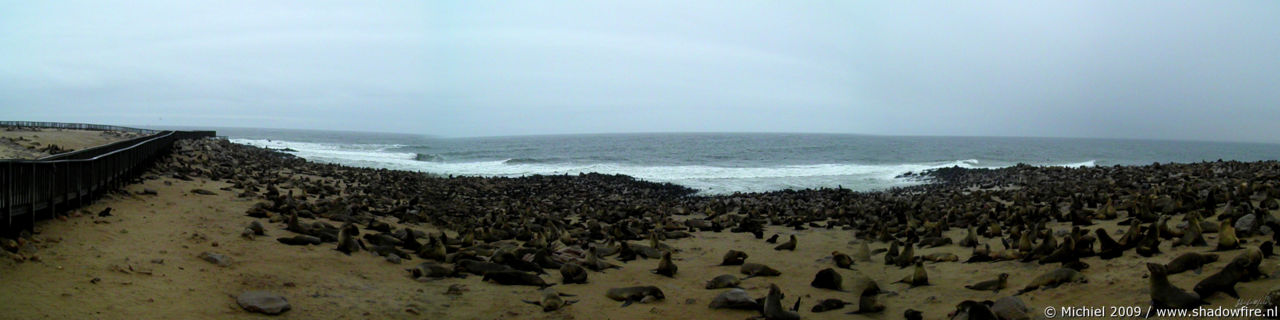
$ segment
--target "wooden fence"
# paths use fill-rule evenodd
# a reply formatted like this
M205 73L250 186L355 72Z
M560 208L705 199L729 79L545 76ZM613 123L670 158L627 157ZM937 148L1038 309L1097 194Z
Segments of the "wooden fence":
M215 131L159 131L147 130L155 133L146 136L96 147L54 155L36 160L0 160L0 220L0 232L10 235L22 229L32 230L36 220L51 218L55 215L87 204L101 194L124 185L143 171L160 156L168 152L175 140L214 137ZM146 130L109 126L84 125L74 129L127 131ZM28 127L38 127L37 122L0 122L0 126L21 123ZM68 128L67 124L55 123L55 128Z

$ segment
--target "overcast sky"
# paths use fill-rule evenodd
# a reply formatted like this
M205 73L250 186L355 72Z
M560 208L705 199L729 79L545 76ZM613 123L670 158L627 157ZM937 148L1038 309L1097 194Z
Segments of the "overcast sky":
M1274 1L937 1L635 1L624 3L589 1L348 2L254 1L133 1L118 3L55 1L0 1L0 119L13 119L139 125L235 126L401 132L453 136L628 132L827 132L897 135L971 135L1151 138L1280 142L1280 2Z

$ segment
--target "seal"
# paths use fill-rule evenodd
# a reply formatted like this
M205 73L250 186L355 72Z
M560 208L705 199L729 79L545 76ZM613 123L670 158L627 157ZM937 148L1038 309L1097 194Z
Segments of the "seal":
M815 276L811 283L812 287L818 288L842 291L842 276L832 268L827 268L819 271Z
M1233 220L1229 218L1224 218L1220 225L1218 233L1218 243L1214 251L1222 251L1238 249L1240 248L1239 240L1236 235L1235 229L1231 222Z
M423 262L412 268L404 269L409 272L412 278L416 279L423 278L439 278L456 276L456 273L454 269L435 263L429 262Z
M749 278L759 276L778 276L782 274L777 270L765 265L756 263L744 263L740 268L740 273L747 275L746 279Z
M344 224L338 236L338 244L336 250L348 255L354 252L360 251L362 244L357 237L359 233L359 229L353 224L348 222Z
M676 265L672 262L671 257L671 251L665 251L662 256L657 269L652 270L653 273L669 277L674 277L678 269Z
M979 302L971 300L967 300L957 304L955 311L949 314L949 318L954 319L988 320L997 320L999 319L990 308L990 301Z
M653 301L666 299L663 293L657 286L633 286L635 287L613 288L609 289L606 293L606 297L616 301L623 301L622 307L628 306L635 302L647 303Z
M739 288L740 281L736 276L728 274L724 274L714 278L706 283L705 288L708 289L733 288Z
M764 302L763 317L767 320L799 320L800 318L798 313L784 309L781 304L781 300L783 299L783 295L777 284L770 284L769 292ZM797 307L799 303L797 300Z
M772 244L777 243L778 237L779 239L779 234L775 234L766 240L766 242Z
M573 295L562 294L555 291L554 289L547 288L542 290L542 299L538 301L522 300L523 302L535 305L541 306L544 312L551 312L572 304L578 302L578 300L566 300L561 297L566 296L571 296Z
M1001 290L1007 287L1007 281L1009 277L1009 273L1000 273L996 279L984 281L971 285L966 285L965 288L973 290L984 291L992 291L997 293Z
M811 312L817 313L834 310L841 309L846 305L851 304L851 302L847 302L842 300L836 299L823 299L818 304L811 308Z
M288 245L318 245L322 243L322 239L313 236L307 235L298 235L291 237L285 237L277 238L278 242Z
M544 288L553 285L547 283L540 277L538 275L521 271L494 271L484 273L482 281L491 281L503 285L513 285L536 286Z
M1247 278L1246 271L1248 260L1233 260L1220 271L1202 280L1192 289L1199 295L1200 299L1205 299L1217 292L1221 292L1225 293L1233 298L1239 299L1239 295L1235 289L1235 284Z
M894 260L895 264L900 268L904 268L911 265L915 261L913 245L909 243L904 243L902 251Z
M913 288L919 286L925 286L929 285L928 280L928 276L926 271L923 266L923 262L918 261L915 263L915 267L913 273L894 283L905 283L909 284L909 288Z
M1051 288L1068 283L1088 283L1087 278L1077 270L1066 268L1059 268L1036 277L1026 286L1014 295L1020 295L1026 292L1041 288Z
M774 250L784 250L795 251L797 243L797 239L794 234L790 235L790 239L788 242L775 246Z
M716 296L708 306L712 309L728 309L751 310L761 310L761 304L755 299L751 298L745 290L739 288L735 288L722 293Z
M917 310L912 309L908 309L906 310L905 310L903 315L905 320L921 320L923 319L922 312Z
M576 263L569 262L561 265L559 270L562 277L562 284L583 284L587 283L587 270Z
M601 271L607 269L619 269L622 267L600 260L597 255L595 247L591 247L588 251L585 261L583 262L583 266L594 271Z
M888 249L886 252L884 259L885 265L895 265L895 260L899 254L899 245L897 240L892 240Z
M728 250L724 256L720 265L723 266L742 265L749 256L744 252L735 250Z
M1170 275L1180 273L1191 270L1194 270L1196 274L1200 274L1203 266L1210 263L1215 262L1220 258L1215 254L1202 254L1193 252L1189 252L1178 256L1165 265L1166 274Z
M455 269L476 275L484 275L491 272L513 271L517 271L510 267L505 265L495 263L478 261L476 260L465 259L459 261L454 265Z
M962 247L977 247L978 241L975 229L972 225L967 228L967 235L958 243Z
M1152 302L1154 308L1165 309L1188 309L1195 308L1206 303L1198 297L1172 285L1167 278L1167 274L1163 265L1155 263L1147 263L1147 267L1150 272L1150 293Z
M868 243L865 241L860 241L858 245L854 250L852 256L856 261L867 262L871 262L871 252Z
M850 269L854 262L853 258L846 254L842 253L838 251L832 251L833 260L837 267L846 269Z

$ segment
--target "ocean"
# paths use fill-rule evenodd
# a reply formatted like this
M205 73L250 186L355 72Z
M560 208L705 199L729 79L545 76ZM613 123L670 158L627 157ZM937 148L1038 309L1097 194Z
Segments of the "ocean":
M907 137L831 134L737 133L676 133L564 135L461 138L439 138L419 135L326 131L231 128L213 128L232 142L281 150L312 161L353 166L418 171L441 175L495 176L554 175L592 172L627 175L648 181L668 182L695 188L701 195L811 188L842 187L863 192L924 183L899 177L904 174L942 167L997 168L1023 163L1040 166L1101 166L1227 160L1254 161L1280 159L1280 144L1179 141L1055 138L963 137Z

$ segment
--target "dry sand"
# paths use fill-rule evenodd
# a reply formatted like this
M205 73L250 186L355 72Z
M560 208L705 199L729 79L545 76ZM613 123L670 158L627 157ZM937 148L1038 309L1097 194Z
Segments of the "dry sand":
M140 134L128 132L56 129L4 128L0 133L0 159L35 159L50 155L49 152L39 151L50 145L56 145L64 150L73 151L111 143L141 136Z
M893 284L912 270L883 265L883 254L873 256L871 263L858 262L852 270L836 269L848 280L857 272L876 280L889 294L880 296L888 310L872 315L845 315L857 305L821 314L807 311L820 299L858 300L854 293L813 288L809 284L816 271L834 266L827 258L832 250L852 252L854 235L849 231L819 229L799 231L771 226L765 235L797 233L800 242L796 251L773 251L773 245L743 233L696 232L694 238L664 241L682 251L674 255L680 272L672 279L650 273L658 261L642 259L625 263L606 258L624 269L590 274L589 284L555 285L557 291L577 295L578 303L548 314L520 299L536 300L538 288L487 284L477 276L421 282L410 279L405 269L423 261L417 258L397 265L364 251L348 256L336 251L333 244L303 247L282 245L273 239L293 235L283 230L283 224L266 222L268 236L250 240L238 236L244 225L255 219L243 214L258 200L237 198L226 183L200 179L184 181L151 173L143 180L82 209L67 221L51 220L38 223L34 254L40 260L20 262L6 252L0 255L0 319L235 319L264 317L241 310L233 297L247 290L266 290L284 295L294 307L280 317L290 319L440 318L451 319L745 319L759 314L751 311L713 310L706 306L720 290L704 290L704 281L721 274L738 274L738 267L716 267L726 249L747 251L750 262L764 263L783 271L783 276L750 278L742 284L754 298L765 295L769 282L778 284L786 295L786 306L803 296L801 315L809 319L899 319L907 307L923 311L926 319L944 318L961 300L995 300L1015 293L1034 277L1059 266L1017 262L979 263L926 263L931 286L908 289L905 284ZM1165 263L1183 252L1210 250L1205 247L1172 249L1166 240L1161 255L1142 259L1131 250L1121 258L1107 261L1087 257L1089 282L1030 292L1021 296L1037 319L1045 306L1149 306L1145 262ZM666 301L623 307L603 295L608 288L654 284L666 292ZM1225 253L1202 274L1188 272L1169 277L1175 285L1189 291L1195 283L1222 268L1239 250ZM997 293L967 290L962 286L994 278L1001 272L1010 273L1009 288ZM1243 299L1261 298L1278 283L1275 277L1237 285ZM234 263L222 268L197 258L201 252L225 253ZM967 259L970 249L953 246L917 250L917 255L949 251ZM1234 306L1238 300L1219 294L1207 299L1215 305ZM459 283L469 289L461 295L444 295L448 287ZM1110 221L1102 225L1117 239L1123 228ZM1262 270L1269 274L1277 269L1275 258L1264 260ZM95 213L109 206L114 216L99 219ZM559 273L550 269L544 279L560 283ZM215 191L217 195L196 195L190 191L197 188ZM953 230L946 235L960 240L963 230ZM143 189L156 190L157 196L136 194ZM995 249L1003 248L997 239L986 240ZM1050 224L1055 229L1070 229L1068 224ZM435 232L431 226L412 226L420 230ZM1262 242L1262 237L1253 237L1249 246ZM1214 244L1216 234L1207 234L1205 239Z

